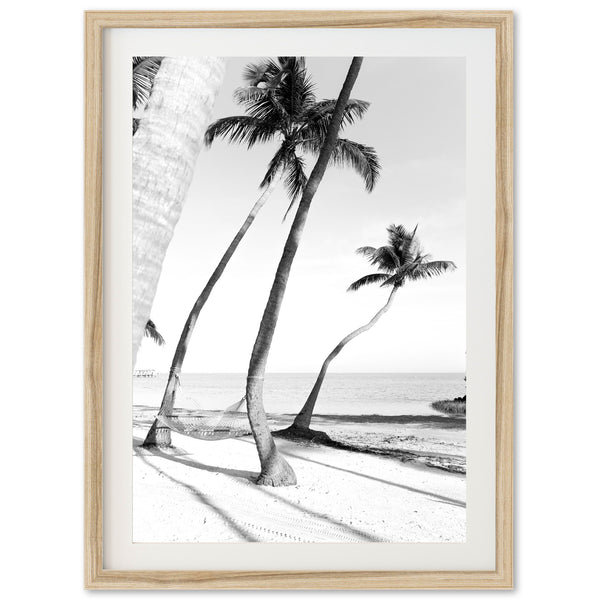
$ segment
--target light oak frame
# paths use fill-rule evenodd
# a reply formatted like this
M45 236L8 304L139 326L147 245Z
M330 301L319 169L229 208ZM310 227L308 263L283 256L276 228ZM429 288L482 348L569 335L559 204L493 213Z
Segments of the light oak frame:
M93 11L85 13L85 307L84 339L85 429L85 513L84 537L85 557L85 588L92 589L390 589L399 588L446 589L513 588L513 458L512 454L513 434L513 200L513 20L511 11L294 11L188 12ZM103 369L102 362L103 333L102 306L102 34L105 28L168 28L262 28L266 27L393 28L494 28L496 32L496 566L494 571L193 571L104 570L103 565L102 442Z

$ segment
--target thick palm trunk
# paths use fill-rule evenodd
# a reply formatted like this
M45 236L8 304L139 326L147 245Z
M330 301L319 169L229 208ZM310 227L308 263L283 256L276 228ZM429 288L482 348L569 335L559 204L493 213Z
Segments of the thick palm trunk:
M275 177L256 202L239 230L228 247L195 303L186 321L177 346L171 366L167 383L159 411L159 415L166 415L171 414L174 405L177 386L183 363L197 320L214 287L224 272L229 262L257 215L272 193L282 175ZM144 446L171 446L171 434L169 429L161 425L156 418L144 441Z
M339 343L324 361L315 383L303 407L296 417L290 429L309 429L315 405L323 382L330 364L348 343L362 333L367 331L372 328L381 317L385 313L389 310L397 290L394 286L387 302L375 315L368 323L352 332L340 341Z
M155 79L152 93L133 140L133 240L133 299L132 354L134 363L153 301L165 254L180 216L206 128L211 118L213 105L224 75L224 60L216 57L164 58Z
M246 387L246 396L249 420L261 463L261 471L257 484L279 486L296 484L296 477L294 471L278 452L268 425L263 403L263 383L267 360L290 272L312 201L325 172L336 142L344 110L357 77L362 63L362 57L354 57L336 104L323 146L304 190L279 263L251 356Z

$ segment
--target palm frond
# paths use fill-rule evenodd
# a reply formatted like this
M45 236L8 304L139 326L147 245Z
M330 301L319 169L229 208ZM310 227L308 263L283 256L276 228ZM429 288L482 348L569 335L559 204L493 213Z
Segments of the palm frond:
M402 225L395 225L393 224L387 227L389 245L393 248L393 250L400 258L401 264L406 264L415 261L420 251L420 246L418 241L415 236L418 224L412 232Z
M422 253L421 246L418 240L412 237L410 237L404 241L404 243L395 250L400 258L400 262L404 265L422 263Z
M456 266L452 261L433 261L426 263L413 263L408 265L382 283L382 287L392 285L398 287L402 286L408 280L414 281L431 278L442 274L449 271L455 270Z
M263 81L263 86L271 90L274 90L280 86L284 79L293 73L293 67L289 57L279 57L278 62L273 61L269 61L269 65L267 71L268 76ZM305 69L304 57L290 57L293 59L300 69Z
M396 287L400 287L403 286L407 279L411 279L410 274L418 267L417 263L410 263L401 265L393 274L389 275L387 279L381 283L381 287L388 286L392 285Z
M372 257L376 250L376 248L369 246L365 246L359 248L355 251L357 254L362 255L370 259Z
M377 266L381 270L391 273L400 268L401 264L398 256L395 252L393 247L389 246L383 246L376 249L370 258L370 262L373 266Z
M416 233L418 226L418 222L410 235L410 239L404 244L403 249L403 258L404 262L408 262L410 260L417 260L417 258L422 262L425 256L423 252L421 244L416 237Z
M236 88L233 94L233 98L236 103L244 107L247 112L258 112L267 115L270 113L278 117L286 115L285 110L274 93L274 89L271 85L264 83L260 83L256 86L250 85Z
M279 125L281 129L285 128L285 125L290 122L290 118L282 104L275 93L271 90L256 92L249 89L246 99L242 102L245 112L250 116ZM243 94L243 89L236 92L238 98L241 98Z
M380 175L380 165L378 157L375 151L372 147L366 146L350 140L342 138L338 138L330 159L330 163L340 166L351 166L363 179L365 187L368 192L372 191Z
M290 72L295 69L300 71L305 69L306 62L305 57L299 56L280 56L276 58L280 69Z
M250 105L259 100L266 98L269 90L255 86L248 85L250 86L236 88L233 94L233 98L236 103L240 105Z
M284 123L289 122L291 116L289 110L289 89L283 90L284 84L289 79L294 77L294 70L301 64L301 71L305 72L303 59L299 60L294 57L280 57L278 61L271 59L264 60L260 63L247 65L243 73L243 77L248 85L237 89L234 93L234 101L243 106L245 111L251 116L261 119ZM292 84L292 90L298 87ZM290 87L288 82L285 87Z
M446 272L456 270L456 265L451 261L437 260L439 261L429 261L418 265L414 272L410 274L410 278L413 279L429 278L440 275Z
M132 62L132 81L133 109L138 110L145 107L149 99L156 74L158 73L163 57L147 57L133 57Z
M166 342L163 337L158 331L153 321L149 319L146 324L144 332L144 336L149 338L153 341L160 346L164 346Z
M315 102L314 85L306 70L304 57L279 57L278 59L282 70L286 73L273 93L283 107L289 118L295 121L299 121L306 112Z
M285 173L286 171L285 185L291 200L289 205L284 215L283 222L290 211L302 194L307 182L307 178L305 172L305 165L304 160L300 157L292 150L290 155L285 161Z
M387 279L388 279L389 275L384 273L374 273L362 277L354 282L348 287L347 291L356 291L364 286L376 283L381 283Z
M279 130L270 123L263 121L254 117L244 116L233 116L219 119L213 123L207 128L204 139L206 145L210 147L217 137L221 137L233 143L246 143L249 149L258 142L267 142L274 138Z
M259 187L262 189L267 187L273 180L279 171L285 168L286 162L289 156L289 146L284 142L279 148L271 160L266 173Z
M306 112L304 116L304 123L305 134L306 139L315 138L318 140L320 146L326 135L333 113L337 100L329 99L314 103ZM345 107L340 128L340 131L346 127L353 124L364 116L371 103L361 100L353 99L349 99Z
M412 233L406 228L402 225L390 224L386 229L388 236L388 240L389 244L395 247L399 246L414 235L414 232Z
M265 81L269 67L269 63L265 61L261 63L250 63L245 66L241 76L249 86L256 87L260 83Z
M278 77L284 70L284 63L280 60L275 60L271 58L261 60L259 63L251 63L247 64L242 73L243 80L250 86L257 86L261 83L271 82Z
M263 87L251 86L237 88L234 92L234 99L236 103L242 106L247 115L266 122L270 122L274 126L279 126L281 130L289 121L289 117L284 107L281 103L275 90L267 86Z

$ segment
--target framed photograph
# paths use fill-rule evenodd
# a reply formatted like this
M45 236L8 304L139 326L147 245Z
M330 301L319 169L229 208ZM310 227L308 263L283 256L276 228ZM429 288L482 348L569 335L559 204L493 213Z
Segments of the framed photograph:
M512 12L500 11L298 12L86 12L85 231L85 584L86 588L259 589L512 588Z

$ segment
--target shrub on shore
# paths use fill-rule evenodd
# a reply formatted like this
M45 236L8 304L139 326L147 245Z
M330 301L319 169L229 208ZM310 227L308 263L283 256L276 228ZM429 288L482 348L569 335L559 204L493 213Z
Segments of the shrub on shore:
M458 415L466 415L466 396L460 397L453 400L436 401L431 404L432 408L439 411L447 414Z

